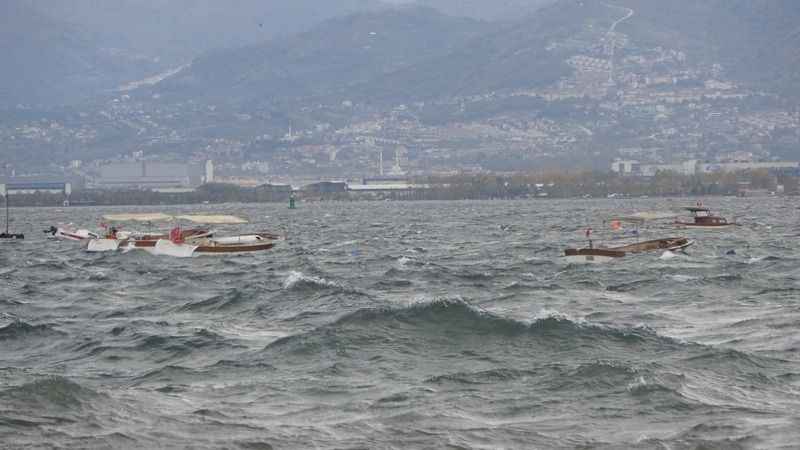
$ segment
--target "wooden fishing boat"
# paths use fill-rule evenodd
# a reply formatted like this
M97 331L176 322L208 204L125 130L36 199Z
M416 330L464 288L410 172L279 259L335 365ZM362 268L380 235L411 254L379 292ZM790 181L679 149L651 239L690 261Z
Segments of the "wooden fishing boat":
M223 255L244 254L269 250L275 246L276 237L270 234L264 235L257 234L255 235L233 236L224 238L209 238L187 242L177 242L170 240L159 240L156 244L152 253L158 255L162 255L178 257L188 257L210 255Z
M686 229L721 230L736 226L736 223L728 222L725 218L713 215L710 209L701 206L685 208L690 212L693 220L690 222L685 222L679 220L675 222L676 227Z
M150 248L155 247L157 241L171 238L168 233L162 234L132 235L126 238L126 243L129 243L137 248ZM180 231L180 241L190 241L196 239L205 238L213 236L215 232L202 229L188 229Z
M673 237L646 241L618 247L608 248L601 247L597 248L592 247L579 249L566 249L565 254L566 260L571 263L596 263L609 262L624 257L629 254L633 254L656 251L681 251L694 244L694 241L683 237Z
M141 249L155 255L162 255L178 257L188 257L207 254L226 254L249 253L272 249L280 236L267 232L261 232L221 237L216 237L216 231L200 228L183 229L176 225L171 231L154 233L135 233L119 231L113 227L104 239L91 239L87 246L87 251L94 252ZM129 214L104 216L105 220L114 222L133 221L152 223L156 221L188 222L209 225L215 224L224 225L245 224L246 220L231 215L193 215L171 216L159 214Z

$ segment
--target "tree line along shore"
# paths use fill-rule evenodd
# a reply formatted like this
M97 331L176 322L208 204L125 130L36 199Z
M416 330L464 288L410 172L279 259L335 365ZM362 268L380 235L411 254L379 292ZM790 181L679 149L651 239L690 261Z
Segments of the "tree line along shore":
M612 173L585 171L571 171L510 174L467 174L421 177L411 180L407 189L383 190L364 192L347 190L343 183L339 189L322 189L313 185L293 191L287 188L277 190L274 186L244 187L221 183L207 184L188 192L161 192L149 190L82 190L74 192L68 198L61 194L42 192L25 193L11 192L11 201L13 206L156 205L219 203L288 203L291 195L300 201L417 200L553 199L576 198L635 197L731 196L770 195L800 195L798 176L775 175L765 170L756 170L748 172L700 174L691 176L662 171L651 177L627 177Z

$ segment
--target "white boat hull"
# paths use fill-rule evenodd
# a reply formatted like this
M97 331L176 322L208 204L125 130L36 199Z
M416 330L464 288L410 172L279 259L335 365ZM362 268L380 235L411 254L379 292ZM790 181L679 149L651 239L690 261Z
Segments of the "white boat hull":
M104 252L115 251L119 250L119 241L114 239L92 239L88 241L86 251L89 252L95 253Z
M99 239L100 236L90 231L85 229L73 230L58 228L51 238L64 241L80 241L92 239Z
M565 256L565 261L570 264L602 264L611 262L620 258L597 255L573 255L569 256Z
M228 245L233 244L250 244L259 243L266 240L262 236L256 235L244 235L240 236L226 237L214 238L210 240L217 244L224 244Z
M168 256L180 258L186 258L193 257L197 246L186 244L178 244L171 241L162 239L157 241L152 251L152 254Z

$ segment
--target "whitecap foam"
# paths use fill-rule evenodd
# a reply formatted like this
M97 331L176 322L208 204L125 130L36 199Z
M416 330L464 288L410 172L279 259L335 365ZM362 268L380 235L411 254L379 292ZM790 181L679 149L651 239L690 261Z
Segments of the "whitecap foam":
M667 278L669 278L679 282L686 282L698 280L700 279L700 277L685 275L668 275Z
M627 390L629 391L633 391L640 387L647 386L648 384L645 379L644 376L639 376L637 380L627 385Z
M291 271L283 283L283 288L287 290L291 289L302 283L310 283L319 286L341 288L340 284L321 277L306 275L298 271Z

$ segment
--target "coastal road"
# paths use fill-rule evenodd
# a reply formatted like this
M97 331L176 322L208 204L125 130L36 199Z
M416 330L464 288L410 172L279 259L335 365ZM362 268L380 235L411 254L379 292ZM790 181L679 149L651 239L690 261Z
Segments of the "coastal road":
M625 11L625 15L613 23L606 34L609 47L608 55L610 64L609 75L609 82L610 84L614 82L614 60L616 44L614 35L617 27L619 24L631 18L636 12L632 9L605 3L603 4L610 8L623 10Z

